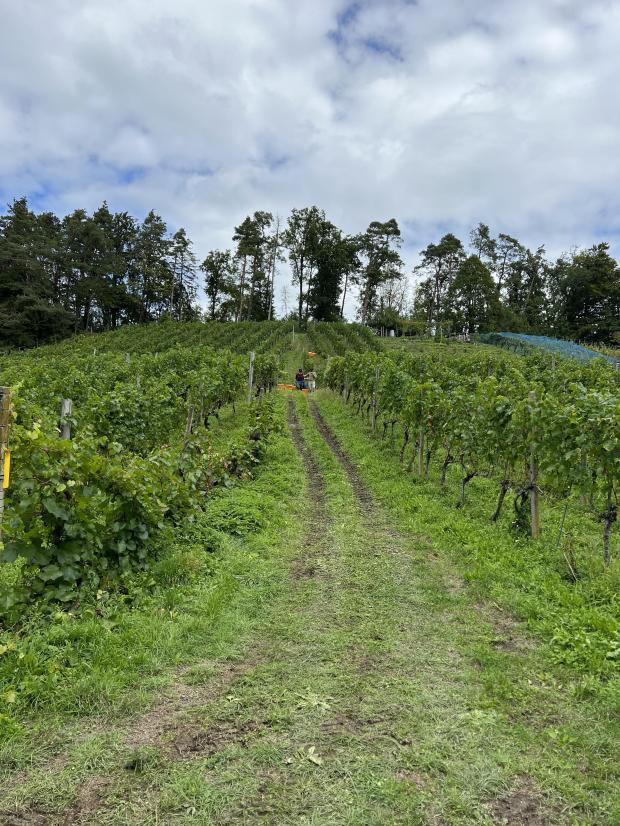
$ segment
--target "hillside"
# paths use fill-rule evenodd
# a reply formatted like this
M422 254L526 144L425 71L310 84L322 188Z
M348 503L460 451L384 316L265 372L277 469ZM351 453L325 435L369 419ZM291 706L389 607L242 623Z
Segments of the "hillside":
M11 480L5 492L0 579L0 824L253 823L348 824L615 824L620 817L617 706L620 695L620 627L617 495L620 484L620 372L601 360L584 363L541 352L519 355L491 345L379 340L359 325L318 323L300 332L289 322L160 323L75 338L3 358L0 383L11 390ZM317 369L319 390L309 395L276 389L300 367ZM249 388L249 352L256 354ZM61 419L62 399L73 404Z

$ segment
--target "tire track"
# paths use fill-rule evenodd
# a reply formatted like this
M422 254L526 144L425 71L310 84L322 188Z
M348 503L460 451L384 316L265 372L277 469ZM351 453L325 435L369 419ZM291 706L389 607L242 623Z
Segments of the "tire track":
M294 444L301 456L308 480L309 486L309 494L315 509L324 514L326 497L325 485L321 471L317 462L307 445L298 418L293 399L288 398L288 424Z
M329 519L327 511L327 498L325 482L319 466L314 456L307 446L297 414L293 399L289 397L287 411L289 428L293 442L302 460L308 482L308 490L309 498L312 504L312 512L309 519L310 524L321 525L321 530L319 534L310 530L306 532L303 544L303 550L293 566L292 573L293 578L297 580L315 577L318 572L317 560L325 544Z
M316 423L318 430L347 474L355 495L359 502L368 510L375 510L377 505L375 500L363 481L356 466L342 448L333 432L323 417L316 402L312 398L309 402L310 411Z

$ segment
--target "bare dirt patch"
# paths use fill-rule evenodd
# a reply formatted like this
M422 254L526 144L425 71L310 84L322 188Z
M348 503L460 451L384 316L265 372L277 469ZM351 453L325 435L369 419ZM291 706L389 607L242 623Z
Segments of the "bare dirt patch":
M330 719L322 723L320 729L325 733L331 735L358 735L362 732L363 728L362 724L354 718L345 714L338 714Z
M74 824L86 823L99 810L111 781L106 777L95 776L88 779L80 788L76 798L69 808L65 812L62 822L62 826L70 826Z
M427 786L427 782L423 776L417 772L405 769L399 769L395 774L396 779L414 786L419 790L424 790Z
M257 648L247 659L237 662L226 662L219 665L219 673L205 684L188 685L182 681L183 675L191 668L196 668L196 664L179 670L177 679L166 696L149 712L138 720L127 732L125 742L131 749L152 744L174 725L174 720L181 714L186 713L193 708L197 709L220 696L237 681L241 679L260 663L263 658L261 649Z
M557 812L550 812L542 793L536 789L530 778L522 778L517 787L508 794L494 801L491 806L491 810L494 822L498 826L551 826L557 822Z
M495 636L491 643L494 649L509 652L520 651L524 651L531 647L532 643L523 632L523 624L515 618L507 613L491 605L479 603L477 606L484 614L492 626Z
M180 728L173 742L174 753L181 759L186 759L196 756L211 756L226 749L233 744L243 747L247 747L249 741L252 737L257 735L267 727L260 721L245 721L229 722L221 721L213 724L205 728L191 727Z

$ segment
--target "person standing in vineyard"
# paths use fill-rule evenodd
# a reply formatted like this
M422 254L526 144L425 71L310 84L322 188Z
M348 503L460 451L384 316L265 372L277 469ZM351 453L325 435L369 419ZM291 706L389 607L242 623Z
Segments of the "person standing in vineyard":
M305 380L307 388L312 392L316 390L316 374L312 368L305 376Z
M298 390L303 390L305 386L305 377L302 368L300 367L297 372L295 378L295 383Z

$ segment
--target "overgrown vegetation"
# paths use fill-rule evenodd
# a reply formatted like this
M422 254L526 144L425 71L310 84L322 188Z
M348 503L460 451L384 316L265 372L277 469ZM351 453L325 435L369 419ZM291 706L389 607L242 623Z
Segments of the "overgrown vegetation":
M128 329L117 339L87 337L49 349L17 354L4 362L0 383L13 387L13 418L10 428L13 468L3 521L3 561L14 565L0 579L1 608L9 618L35 597L72 602L78 589L106 588L120 575L147 564L153 541L168 520L176 524L198 507L212 488L249 472L262 453L263 441L272 426L271 404L262 403L253 410L244 434L222 454L213 448L210 429L226 406L234 406L247 390L247 357L216 349L208 342L227 335L217 328L172 324ZM254 367L254 393L261 396L273 386L279 377L278 357L271 352L257 355ZM62 398L72 399L71 439L59 439L59 418ZM242 349L258 332L251 327L235 343ZM263 343L276 347L281 330L277 325L272 338L259 333Z

